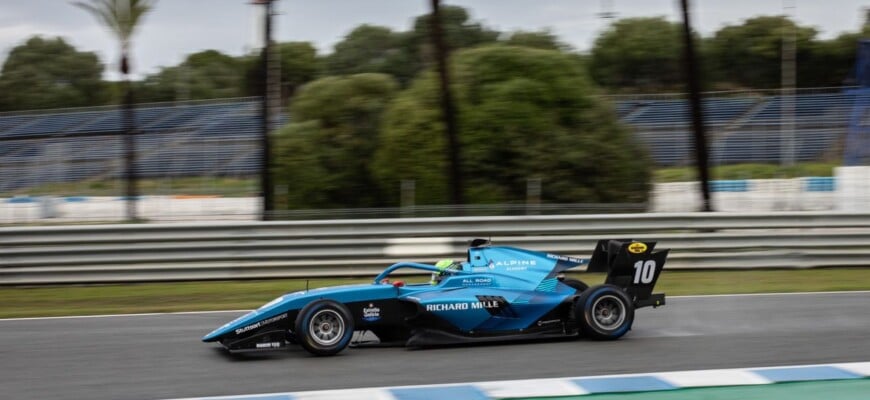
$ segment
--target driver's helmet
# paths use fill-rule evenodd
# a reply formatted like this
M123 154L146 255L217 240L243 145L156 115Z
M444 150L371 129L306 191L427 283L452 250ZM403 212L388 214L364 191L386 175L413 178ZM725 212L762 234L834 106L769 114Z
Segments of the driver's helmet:
M437 272L433 272L430 283L433 285L439 284L443 276L447 275L448 270L462 270L462 263L451 259L444 259L437 262L434 266L440 270Z

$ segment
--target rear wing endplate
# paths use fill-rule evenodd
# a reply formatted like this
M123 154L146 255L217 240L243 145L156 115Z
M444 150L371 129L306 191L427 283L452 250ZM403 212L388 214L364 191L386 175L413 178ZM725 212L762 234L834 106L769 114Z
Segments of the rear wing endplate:
M669 249L654 251L656 242L642 242L629 239L619 239L615 240L601 240L597 243L587 269L588 272L607 272L605 283L623 287L635 303L635 307L656 306L664 305L664 294L653 294L652 292L665 263Z

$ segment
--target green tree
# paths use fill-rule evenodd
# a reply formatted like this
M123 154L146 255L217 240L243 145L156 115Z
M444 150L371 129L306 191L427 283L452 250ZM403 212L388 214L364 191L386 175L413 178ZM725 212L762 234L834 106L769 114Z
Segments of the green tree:
M870 38L870 25L865 25L861 32L853 33L843 33L834 39L813 41L810 53L805 62L797 64L797 77L798 85L804 87L815 87L849 85L854 85L854 67L856 60L858 44L861 39Z
M781 86L782 46L784 35L794 29L797 48L796 60L799 66L811 60L811 53L816 32L814 28L798 26L783 16L762 16L749 19L739 25L726 26L716 32L709 42L709 54L716 80L740 87L753 88L776 88ZM799 79L798 85L802 85Z
M110 96L102 78L103 67L95 54L90 52L80 52L60 38L46 39L39 37L32 37L23 44L13 48L5 62L0 73L0 110L16 110L104 105Z
M321 72L323 68L323 60L318 57L316 48L309 42L283 42L274 46L273 50L279 57L282 94L282 104L288 104L289 100L302 85L315 79ZM262 61L261 52L240 57L244 72L244 93L249 96L260 96L262 89Z
M500 32L490 29L478 22L472 20L470 15L466 9L458 6L442 5L440 11L447 47L454 50L497 42ZM425 61L433 58L431 46L428 42L430 37L429 30L431 26L431 14L424 14L416 18L411 33L411 41L418 50L422 50L422 56Z
M635 91L652 91L672 88L683 84L680 62L682 53L681 40L681 28L679 24L669 22L662 17L653 18L629 18L616 21L597 38L592 48L589 68L592 76L598 84L611 88L628 88Z
M178 101L190 99L189 91L187 85L187 77L182 68L175 66L173 67L162 67L159 72L148 75L142 80L133 83L134 90L137 102L155 102ZM118 90L118 95L123 96L123 90Z
M219 52L215 50L207 50L191 54L178 66L163 68L159 73L148 76L137 87L140 91L138 97L140 101L162 101L238 97L244 95L244 65L242 60Z
M238 59L214 50L207 50L189 55L181 67L181 76L187 75L186 83L183 79L182 84L187 83L191 98L196 99L218 98L225 97L234 97L242 95L243 72L241 63Z
M416 17L412 30L405 32L395 32L386 27L363 25L356 28L335 46L334 52L325 59L325 70L327 74L338 75L372 72L389 74L396 78L402 85L406 85L426 67L434 64L434 50L431 46L429 32L429 13ZM441 6L441 13L447 47L452 50L496 42L500 33L487 28L479 23L472 21L466 9L455 6Z
M321 61L318 57L316 48L309 42L284 42L277 45L277 50L280 54L281 66L281 76L282 94L285 99L292 97L298 88L316 78L322 69Z
M555 34L549 30L542 30L538 31L516 31L510 34L505 41L507 45L528 47L551 50L559 50L563 51L571 49L569 45L561 42Z
M466 9L458 6L442 5L440 11L442 28L444 33L444 41L448 51L453 51L497 42L500 32L488 28L478 22L473 21ZM415 19L412 30L407 33L404 48L407 59L414 60L417 73L435 64L435 50L430 40L431 14L424 14Z
M261 78L261 58L256 54L234 57L212 50L206 50L189 55L180 65L162 68L159 72L146 77L136 85L137 99L141 101L166 101L196 99L204 99L259 95L258 84ZM308 42L286 42L276 45L276 53L280 55L281 69L282 101L286 104L300 86L314 79L320 72L321 62L313 45Z
M359 74L347 76L321 78L303 86L295 97L290 109L294 121L280 130L276 138L275 177L277 182L290 188L285 198L278 192L277 204L286 204L290 209L305 208L365 207L379 205L381 196L371 178L370 165L376 146L376 140L383 110L397 91L398 85L390 76L382 74Z
M557 51L499 45L459 51L453 58L453 88L460 111L460 130L463 153L462 168L466 181L465 193L469 203L521 202L525 200L527 179L540 178L543 182L542 200L550 202L633 202L646 200L650 172L645 153L618 120L607 104L595 96L596 92L578 58ZM373 171L390 204L396 204L399 198L398 189L400 180L416 180L417 204L444 204L447 200L445 165L447 161L436 80L432 72L426 72L393 100L386 112L373 167Z
M346 75L370 72L394 75L403 74L403 66L407 60L402 59L403 55L401 48L404 39L403 34L395 32L386 27L363 24L354 29L340 42L335 45L333 53L326 57L325 61L327 73L331 75Z

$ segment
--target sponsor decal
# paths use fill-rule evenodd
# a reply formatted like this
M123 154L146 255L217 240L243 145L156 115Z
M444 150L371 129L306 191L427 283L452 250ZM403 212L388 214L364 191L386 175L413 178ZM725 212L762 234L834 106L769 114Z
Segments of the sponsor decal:
M572 257L553 254L548 253L545 257L561 261L565 261L573 263L581 263L581 264L585 262L585 260L583 259Z
M479 278L463 278L461 284L462 286L467 287L481 287L492 286L493 282L493 278L487 277L483 277Z
M488 301L467 302L459 303L452 303L430 304L426 304L426 311L432 311L436 312L443 311L460 311L484 309L495 309L499 308L499 301L490 300Z
M235 334L238 335L261 327L281 320L287 318L287 314L284 313L250 325L235 330Z
M536 266L536 260L507 260L501 261L490 261L489 267L492 269L499 267L503 268L507 271L523 271L527 270L529 266Z
M632 242L628 247L629 252L633 253L634 254L639 254L643 253L647 251L647 245L641 242Z
M380 308L375 307L373 303L369 303L368 307L363 307L363 320L371 322L379 320L381 317L380 312Z
M238 335L249 331L260 327L262 323L258 322L257 323L241 328L235 330L235 333Z
M488 272L495 269L496 265L491 259L487 264L486 266L482 266L472 267L472 272Z
M552 320L542 320L537 322L537 326L541 326L549 324L558 323L562 321L558 319L554 319Z
M280 348L282 343L278 342L268 342L266 343L257 343L256 346L257 349L266 348Z
M495 264L496 267L502 266L506 267L523 266L536 266L536 260L508 260L506 261L496 261Z
M488 301L483 301L475 302L471 303L472 309L495 309L499 308L500 304L498 301L492 300L486 300Z
M469 307L469 303L444 303L440 304L426 304L426 311L447 311L468 310L470 306Z

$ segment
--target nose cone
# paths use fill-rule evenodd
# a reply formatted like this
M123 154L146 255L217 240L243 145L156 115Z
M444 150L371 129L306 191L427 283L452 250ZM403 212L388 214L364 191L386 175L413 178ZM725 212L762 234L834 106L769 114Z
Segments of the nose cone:
M219 335L219 330L215 330L201 338L203 342L211 342L216 341Z
M201 338L203 342L213 342L218 340L222 336L231 331L231 326L230 328L231 323L228 323L214 330Z
M256 310L245 314L223 325L204 336L201 340L204 342L212 342L218 340L222 336L233 331L233 329L246 325L251 321L257 318L258 313Z

